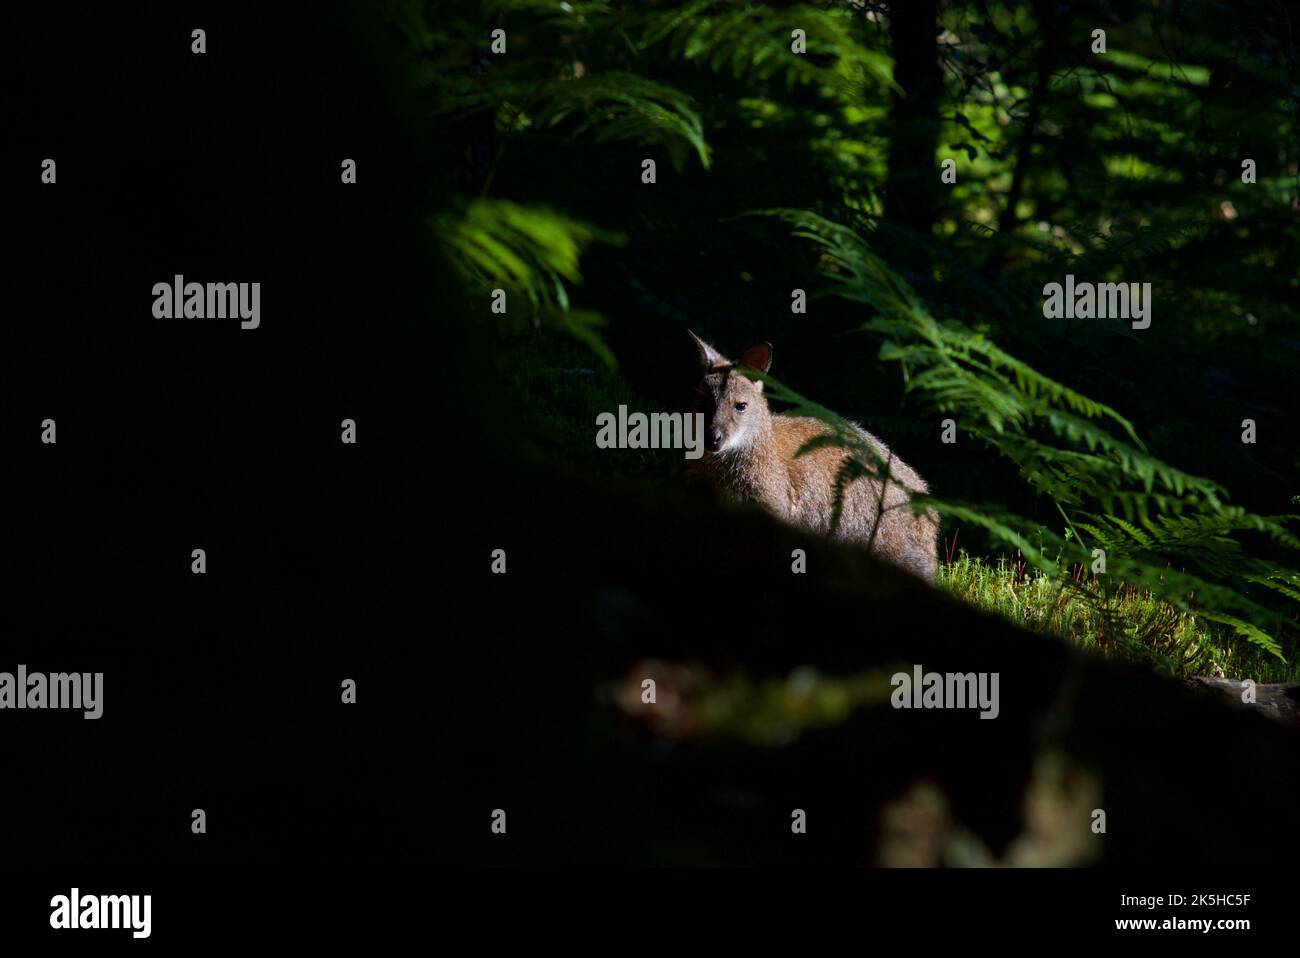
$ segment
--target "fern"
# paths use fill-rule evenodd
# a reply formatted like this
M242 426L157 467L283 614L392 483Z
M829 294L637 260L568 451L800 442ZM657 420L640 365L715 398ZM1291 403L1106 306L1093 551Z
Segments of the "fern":
M702 63L715 73L727 73L749 85L781 78L789 88L798 84L816 84L839 96L861 96L865 85L894 89L891 60L862 43L864 14L847 7L819 7L803 3L778 9L736 0L697 0L662 16L648 18L640 39L643 49L661 43L682 60ZM806 36L807 54L792 52L792 32L801 29Z
M614 357L598 333L605 320L593 311L571 309L567 285L581 283L579 262L582 251L593 242L617 244L625 242L621 234L601 229L539 206L524 206L505 200L479 199L469 203L461 213L442 217L433 224L453 261L470 281L485 290L498 288L523 294L532 306L531 320L537 327L547 320L592 347L610 367L614 365Z
M1059 510L1071 533L1061 538L1042 529L1042 524L986 506L918 496L917 508L932 504L952 520L986 529L992 539L1015 547L1031 565L1049 574L1061 573L1060 561L1084 567L1092 558L1092 548L1105 550L1109 578L1138 584L1181 610L1196 610L1249 643L1285 661L1277 633L1294 630L1293 613L1256 601L1235 583L1255 582L1289 603L1300 603L1300 576L1244 553L1237 533L1262 533L1284 548L1300 552L1300 542L1288 526L1296 517L1263 517L1226 504L1227 491L1213 481L1184 472L1149 454L1129 421L1117 411L1039 373L978 332L954 322L939 323L914 289L873 251L857 231L808 211L779 209L752 214L779 217L822 251L823 273L838 296L871 307L875 314L860 327L882 338L880 357L903 368L907 392L933 409L959 419L963 429L1017 465L1022 477ZM846 434L840 417L778 385L770 394L833 426L831 441L845 446L868 469L880 469L879 459ZM1140 251L1157 249L1164 240L1153 236L1142 241Z
M554 126L575 115L581 117L574 131L578 135L594 130L597 141L623 140L666 146L677 170L683 169L688 149L693 151L706 170L710 162L709 148L704 138L701 121L689 97L674 88L622 71L576 79L561 79L548 84L538 96L541 105L535 112L535 122L542 126Z

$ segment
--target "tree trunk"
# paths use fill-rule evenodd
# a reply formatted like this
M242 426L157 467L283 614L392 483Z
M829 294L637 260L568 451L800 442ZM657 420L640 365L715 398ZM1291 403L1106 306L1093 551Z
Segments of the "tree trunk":
M942 90L942 76L936 48L938 0L895 0L890 11L896 81L904 93L894 93L890 124L890 157L885 199L885 218L888 222L928 235L935 219L943 188L935 162L939 132L939 107Z

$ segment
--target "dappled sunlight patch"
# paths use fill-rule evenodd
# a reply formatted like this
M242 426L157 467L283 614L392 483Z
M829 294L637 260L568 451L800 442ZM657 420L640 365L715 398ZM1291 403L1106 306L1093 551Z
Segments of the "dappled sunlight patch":
M918 779L903 794L883 807L880 813L880 832L875 864L887 867L1079 867L1095 863L1101 856L1105 825L1104 810L1100 808L1102 793L1099 780L1058 751L1046 751L1039 756L1023 798L1023 827L1001 856L995 855L979 836L956 820L946 794L929 779Z
M617 707L627 715L643 721L655 734L678 741L712 736L738 738L755 745L780 746L791 744L805 730L843 723L857 709L887 704L892 689L889 678L896 670L875 670L842 677L824 675L808 665L796 668L785 677L754 678L738 673L718 675L702 665L646 660L631 667L614 690L612 698Z

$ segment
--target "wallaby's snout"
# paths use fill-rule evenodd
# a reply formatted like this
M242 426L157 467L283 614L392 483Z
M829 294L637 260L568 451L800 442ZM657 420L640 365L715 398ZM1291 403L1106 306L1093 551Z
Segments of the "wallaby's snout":
M729 372L706 373L700 384L696 411L704 415L705 451L716 453L735 443L735 438L744 430L741 417L749 405L742 412L735 409L738 383L731 382Z

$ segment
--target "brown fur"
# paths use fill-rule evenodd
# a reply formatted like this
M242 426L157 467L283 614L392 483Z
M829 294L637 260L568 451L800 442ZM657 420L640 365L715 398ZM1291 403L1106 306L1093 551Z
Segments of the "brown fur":
M770 368L772 349L768 343L745 350L737 365L692 334L700 350L704 373L699 389L697 410L705 415L706 454L691 469L733 499L757 503L774 516L793 525L830 536L837 474L848 453L843 447L823 446L796 458L796 452L811 439L831 431L820 420L771 413L760 382L743 376L741 367L765 372ZM835 539L870 545L873 553L932 582L936 573L938 516L932 509L918 516L907 507L911 492L927 493L928 486L916 472L892 454L880 440L854 424L855 428L888 464L889 480L876 475L859 476L845 487Z

